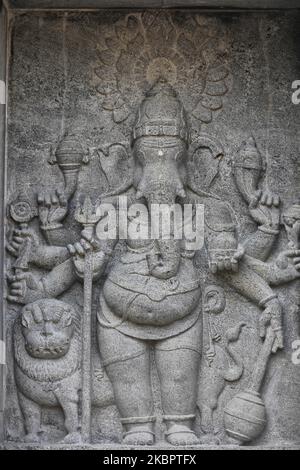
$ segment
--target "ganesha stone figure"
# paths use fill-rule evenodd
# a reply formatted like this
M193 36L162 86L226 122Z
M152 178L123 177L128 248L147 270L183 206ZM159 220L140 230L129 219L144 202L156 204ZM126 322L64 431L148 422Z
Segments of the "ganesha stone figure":
M125 252L112 266L101 290L97 319L97 333L101 359L112 385L124 432L123 443L130 445L152 445L155 441L155 417L150 372L150 352L153 351L159 379L166 440L173 445L194 445L200 442L194 426L196 412L202 341L201 285L195 262L195 251L190 249L188 240L178 239L171 233L169 239L145 237L140 239L127 238ZM264 261L278 234L278 228L260 217L258 230L243 245L239 242L234 215L229 205L217 197L202 190L193 183L188 171L188 163L190 139L189 120L183 105L173 88L164 80L159 80L145 96L138 110L132 136L132 152L135 164L133 180L127 190L104 196L101 202L113 204L118 211L118 196L127 196L128 208L135 203L143 204L150 213L152 204L175 205L203 205L205 212L205 248L211 273L219 280L226 283L262 309L261 326L270 326L274 333L273 353L284 346L281 321L282 307L267 275ZM84 276L86 253L92 253L94 284L104 273L118 240L99 240L97 228L92 232L84 230L77 242L71 239L60 220L52 220L41 227L50 246L35 248L51 269L42 278L33 280L27 274L15 275L10 289L15 300L25 303L41 298L58 297ZM273 209L280 203L275 197L257 194L251 202L252 212L258 205ZM49 207L64 207L59 197L47 199L39 198L40 209L44 216ZM282 275L282 283L295 278L300 274L293 268L287 279ZM276 271L276 284L281 283L281 270Z

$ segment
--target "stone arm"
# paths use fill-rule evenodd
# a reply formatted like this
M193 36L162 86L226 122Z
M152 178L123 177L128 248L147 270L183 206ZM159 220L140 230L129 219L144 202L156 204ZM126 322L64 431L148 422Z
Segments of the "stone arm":
M68 213L69 208L67 196L61 191L57 190L50 193L40 193L37 198L40 227L45 239L50 246L63 246L63 247L76 242L76 235L64 227L63 223Z
M56 266L70 258L70 253L66 247L41 245L33 252L30 259L30 263L39 268L43 268L49 270L53 269Z
M43 298L55 298L61 295L69 289L75 283L79 280L83 280L84 274L85 260L83 246L90 242L81 240L81 243L78 242L71 248L75 250L74 258L70 256L71 246L63 256L68 258L54 267L51 271L40 278L30 272L27 271L8 276L8 282L10 283L9 292L7 299L12 302L16 303L25 304L30 303ZM93 279L96 280L101 277L110 258L110 246L108 245L98 249L93 254ZM53 256L52 262L54 262L54 251L51 256ZM57 252L58 257L63 254ZM55 247L47 247L52 250Z
M267 283L271 286L279 286L283 284L289 283L297 279L300 279L300 250L289 250L280 254L280 255L276 262L272 263L265 263L257 259L251 257L246 254L244 258L245 263L249 268L253 270L263 278L265 279Z
M270 297L274 297L274 293L266 280L265 272L260 271L254 268L253 264L245 262L248 259L253 259L244 255L244 251L239 247L235 231L224 221L224 230L218 229L217 233L211 228L207 231L206 244L209 257L209 264L211 272L222 278L238 292L245 297L252 301L259 306L263 306L265 300ZM225 207L222 212L226 220ZM260 266L266 264L260 261ZM221 219L218 221L221 223Z
M64 262L56 267L49 273L44 276L40 281L40 285L42 286L43 290L47 297L55 298L62 294L70 288L77 280L76 275L74 271L74 267L71 259L69 259Z
M249 204L249 212L253 220L257 223L258 227L256 232L248 236L247 237L242 244L246 254L254 258L264 261L266 261L270 255L273 247L276 241L280 231L279 225L280 223L280 201L278 196L274 195L268 191L257 191L253 195Z
M41 242L33 228L18 228L13 231L11 239L6 243L6 248L9 253L18 260L23 259L23 263L26 258L26 264L29 266L50 270L59 264L67 260L71 256L66 246L49 246Z
M95 238L85 237L84 230L82 233L82 238L73 245L69 245L65 247L41 245L39 239L33 231L23 230L16 233L7 248L13 256L18 258L22 252L27 251L28 253L27 259L29 267L33 265L47 269L51 271L40 278L29 271L15 273L14 275L8 276L9 287L8 300L15 303L26 304L42 298L55 298L59 296L69 289L78 280L82 281L84 276L85 262L85 255L87 251L93 250L93 279L96 280L100 278L104 271L117 241L118 240L106 240L102 241L98 240L95 233Z
M246 238L242 243L246 254L256 259L260 260L265 261L269 258L271 251L278 236L279 230L266 229L262 226L258 227L257 231Z
M219 273L220 277L237 292L264 310L259 320L260 330L260 335L262 338L266 338L267 327L270 325L275 335L275 339L272 350L274 354L279 349L283 349L282 308L277 295L271 288L261 275L258 274L242 260L237 273L227 272Z
M98 280L103 274L110 260L115 246L118 241L116 240L109 240L101 242L91 237L90 234L86 234L82 231L82 239L74 245L70 245L69 249L73 257L72 263L75 275L77 279L82 280L84 279L85 262L85 257L87 252L92 251L93 253L93 281Z
M76 241L76 236L62 225L58 225L56 226L49 226L45 227L41 226L41 230L48 244L52 247L65 247L69 244L74 244Z
M278 297L277 296L261 273L253 269L253 266L249 266L243 258L240 262L238 272L234 273L225 271L218 274L224 280L240 294L260 307L264 307L269 302L267 301Z
M234 221L230 207L220 201L210 201L208 207L206 225L206 245L209 257L209 264L211 272L224 281L240 294L251 301L264 310L264 314L261 320L266 327L268 322L271 324L276 335L276 345L274 349L282 348L283 343L281 319L282 309L276 295L266 280L259 271L253 269L253 266L247 264L244 254L244 250L238 244Z
M131 188L128 192L120 195L107 197L97 203L99 208L101 203L102 218L92 234L85 229L81 234L81 240L73 245L67 246L72 255L76 273L79 279L83 279L84 275L85 256L88 251L93 251L93 262L94 270L93 279L96 280L103 274L108 263L119 240L120 227L119 226L120 212L135 201L135 191ZM106 228L112 228L110 235L111 238L106 239ZM116 217L111 218L108 213L111 208ZM122 196L126 196L122 203ZM127 217L127 211L125 215Z
M10 284L9 294L7 297L9 301L22 304L27 304L43 298L55 298L67 291L77 280L77 278L72 260L68 259L54 268L48 273L41 278L38 277L29 272L23 272L7 277Z
M56 195L54 201L47 196L47 200L39 198L40 210L40 219L42 223L41 229L45 232L49 243L56 243L51 246L42 245L33 230L17 230L7 247L9 253L18 258L26 249L28 266L34 265L51 271L39 279L31 273L27 271L8 276L9 288L8 301L24 304L46 297L55 298L69 289L78 279L82 281L84 277L85 261L85 254L92 249L93 255L93 281L99 279L103 274L118 241L117 236L110 240L100 240L95 231L92 235L84 230L81 235L81 239L72 244L67 236L62 225L49 216L54 205L58 211L59 218L63 218L67 209L61 210L66 204L59 199L58 203ZM104 201L107 204L111 204L116 208L118 201L118 197L112 197ZM127 201L131 203L133 197L130 193ZM68 246L58 246L60 242L64 245L68 242ZM106 221L104 216L102 221L105 226Z
M81 239L76 241L70 240L68 233L60 223L55 224L50 227L51 224L45 225L41 227L46 235L49 243L55 243L56 246L39 246L34 257L35 264L42 263L45 268L45 263L41 259L47 260L47 265L50 269L54 266L57 266L41 280L44 290L51 296L55 297L65 291L78 279L82 281L84 277L85 259L85 255L89 250L93 251L93 281L98 280L103 274L115 247L118 242L118 224L116 228L116 237L112 239L99 239L96 229L92 235L84 230L81 234ZM118 211L119 196L110 196L101 201L104 213L101 222L104 228L108 222L108 217L105 212L107 205L111 205ZM126 195L128 204L132 203L134 196L131 190ZM47 215L47 220L49 220L49 213L46 209L45 200L41 199L42 209ZM65 207L65 200L60 198L59 201L60 207ZM57 246L61 243L68 246ZM54 202L57 203L55 198Z

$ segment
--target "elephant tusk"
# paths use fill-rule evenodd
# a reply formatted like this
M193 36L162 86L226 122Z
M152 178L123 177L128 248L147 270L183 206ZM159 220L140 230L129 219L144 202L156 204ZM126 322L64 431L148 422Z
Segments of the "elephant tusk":
M143 196L144 198L144 195L142 191L141 190L137 190L136 195L136 199L138 200L142 198Z
M186 191L182 188L178 190L177 190L176 194L180 197L182 198L186 198Z

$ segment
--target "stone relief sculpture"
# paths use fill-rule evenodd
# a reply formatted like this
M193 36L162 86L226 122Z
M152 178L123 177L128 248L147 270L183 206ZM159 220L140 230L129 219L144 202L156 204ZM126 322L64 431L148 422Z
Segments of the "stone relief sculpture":
M135 116L135 108L142 97L141 91L144 87L145 82L152 85L161 77L167 79L169 83L179 89L184 96L186 107L197 131L201 123L210 123L213 119L213 115L222 109L224 99L230 87L230 73L228 65L228 52L224 41L213 18L206 22L200 15L194 15L195 21L188 23L185 28L178 27L168 13L147 11L140 14L130 14L119 20L105 38L103 45L98 46L98 62L95 67L97 88L103 109L111 112L114 121L120 124L126 121L131 116ZM89 28L84 28L85 35L90 33ZM190 84L189 91L185 88L188 80ZM134 101L127 99L132 96ZM92 37L95 31L91 31Z
M294 205L281 216L280 199L268 189L263 178L264 163L254 138L250 137L241 147L233 163L235 183L257 229L242 241L234 211L227 201L212 193L210 187L217 176L224 149L218 137L195 132L196 127L211 121L214 112L221 109L228 87L229 72L226 61L226 51L222 44L215 48L215 37L203 38L203 45L195 61L193 44L201 41L201 27L179 34L168 14L161 16L147 13L127 16L115 25L104 49L99 52L101 65L95 71L100 81L114 82L99 85L103 108L111 112L115 123L129 126L132 137L126 142L109 142L107 150L95 149L110 189L92 201L85 193L74 197L78 184L78 176L88 157L84 143L72 132L63 136L52 155L51 164L58 164L64 178L64 189L56 187L50 192L37 191L35 208L22 194L8 207L15 227L7 243L8 252L14 258L9 276L8 301L23 306L14 328L15 378L26 429L26 442L40 441L41 407L46 406L60 407L64 412L66 436L64 442L74 443L91 441L92 406L116 405L123 431L123 444L133 446L156 444L156 417L151 379L152 355L159 380L165 440L171 445L182 446L221 442L213 418L228 383L237 383L244 375L244 360L235 350L241 336L248 334L246 321L219 332L212 331L211 316L225 311L226 304L225 285L261 310L257 330L262 341L247 389L239 391L225 406L223 434L227 433L229 442L238 444L251 442L261 434L266 423L266 411L260 392L271 355L284 348L282 309L275 287L289 283L300 283L299 205ZM214 286L205 287L195 263L196 250L191 249L188 237L176 239L174 226L168 239L162 237L160 224L154 219L144 228L136 209L137 204L144 207L149 218L152 205L163 205L170 209L176 204L181 207L192 205L192 225L197 204L204 207L205 224L204 229L205 245L202 249ZM111 226L107 206L113 207L120 221L139 226L140 236L136 239L128 234L104 239L99 236L102 227ZM283 224L289 238L289 247L275 260L268 261ZM130 159L129 170L117 188L109 182L118 160ZM207 149L212 158L199 180L194 172L198 149ZM94 377L95 336L105 383L96 388ZM62 297L71 292L75 285L83 299L80 312ZM190 99L176 90L186 88L186 69L192 72ZM136 87L138 103L131 102L128 87ZM139 84L146 74L149 88L143 95ZM203 327L209 343L208 349L203 349ZM198 409L201 416L201 430L195 425ZM144 52L139 58L133 57L137 48ZM128 57L135 62L135 67L127 67ZM156 48L156 37L166 37ZM131 126L127 121L134 113L136 118ZM99 293L95 310L94 290ZM67 219L71 219L73 230L68 229ZM122 242L124 251L116 253ZM111 66L116 72L111 80Z
M41 299L25 306L22 310L21 317L16 320L14 330L15 376L18 391L19 403L24 417L26 433L25 442L41 442L42 407L61 407L64 413L66 434L62 442L69 444L81 442L79 415L81 410L80 401L82 386L81 376L82 372L82 350L81 321L80 316L71 305L55 299ZM112 397L101 384L101 371L95 368L91 371L92 377L91 400L94 406L106 406L112 403Z
M150 345L154 347L156 362L161 388L166 440L172 445L193 445L199 442L193 424L195 419L201 350L201 287L193 261L194 253L189 251L184 240L127 240L127 250L110 271L101 292L98 314L98 340L102 363L112 384L124 431L123 443L133 445L149 445L154 443L154 425L153 402L150 378ZM194 186L187 172L189 141L189 126L184 108L174 89L164 79L159 79L143 100L138 110L132 138L132 149L135 163L134 180L126 192L129 206L140 200L150 209L151 204L198 203L204 204L206 212L206 244L211 272L261 308L261 337L267 336L265 342L274 353L283 347L282 322L282 308L274 290L269 286L299 278L298 264L282 269L264 262L279 231L279 201L277 197L256 188L261 168L255 143L251 141L240 153L241 163L236 163L236 179L247 200L252 216L259 224L258 230L245 246L239 244L231 209L226 203ZM62 222L67 213L71 190L68 195L57 193L38 197L40 224L50 246L33 246L29 253L29 262L37 257L51 269L43 278L33 280L29 271L13 275L9 299L26 304L50 297L56 298L85 275L86 258L89 253L94 283L103 273L118 240L101 241L97 239L97 223L100 217L84 219L84 213L94 214L87 201L83 209L78 208L76 217L83 225L82 239L72 244ZM73 168L73 161L83 152L68 136L58 147L57 154L62 160L61 167ZM245 405L243 401L241 414L233 418L228 433L238 439L240 422L246 427L252 426L243 420ZM237 380L243 371L240 367L236 374L224 374L222 380ZM117 205L117 193L103 196L103 201ZM15 250L21 241L19 236L15 236L10 251ZM238 338L241 326L237 327L228 342ZM77 433L77 425L66 426L71 434ZM52 310L56 307L55 301L46 300ZM296 252L283 255L294 257L300 254ZM19 379L19 389L21 394L24 386ZM256 431L249 430L252 439L256 436ZM239 413L239 407L233 407L233 413ZM254 408L249 411L258 419ZM23 329L27 325L23 315ZM29 431L29 437L34 435L35 431ZM30 311L30 305L24 309Z
M65 425L68 435L63 442L78 442L79 435L79 418L78 414L79 404L79 391L81 387L80 373L81 363L81 353L80 320L72 307L63 302L52 299L45 299L26 305L22 312L21 318L17 320L14 331L15 371L20 405L23 413L27 433L25 440L29 442L40 442L39 434L41 430L41 409L43 405L62 406L65 416Z
M201 428L205 435L202 440L211 443L220 443L217 430L215 426L214 415L219 403L219 399L227 383L237 382L241 377L244 371L243 359L234 350L230 344L238 341L245 323L239 323L236 327L228 329L224 335L225 339L224 346L222 343L222 334L217 332L209 317L224 311L226 303L225 294L223 290L219 286L211 285L206 288L203 295L203 327L208 333L208 347L205 351L199 382L199 390L198 405L200 410L201 420Z
M288 269L293 263L296 267L299 262L299 257L295 256L295 252L299 251L300 229L300 203L296 203L288 208L283 214L282 221L287 235L288 241L288 247L290 251L286 255L288 256L282 256L278 261L279 266ZM300 302L299 285L299 281L295 281L293 284L293 288L295 299L295 304L297 312L299 314Z

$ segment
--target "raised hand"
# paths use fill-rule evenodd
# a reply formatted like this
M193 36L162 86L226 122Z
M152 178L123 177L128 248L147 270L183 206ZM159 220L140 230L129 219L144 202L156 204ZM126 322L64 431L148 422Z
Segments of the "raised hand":
M30 249L28 253L28 261L30 261L33 253L38 246L39 242L37 235L30 229L26 226L22 226L19 228L13 230L12 237L8 243L6 244L6 248L9 253L16 258L19 258L23 254L26 244L30 242Z
M68 202L64 192L57 189L52 192L47 192L39 193L37 197L39 218L40 220L42 229L52 229L61 227L61 223L67 215L68 209Z
M14 275L7 275L8 285L8 291L7 300L11 302L21 304L25 304L34 300L38 297L43 297L44 294L40 288L38 281L34 277L31 273L26 272L22 272Z
M227 249L221 250L223 249L210 250L210 271L214 274L226 271L229 272L238 272L239 268L239 262L244 255L244 249L241 245L236 249Z
M295 280L300 279L300 250L285 250L279 255L272 271L273 285L279 285L291 282Z
M290 249L292 250L286 250L281 253L280 254L277 259L276 262L277 267L278 267L283 270L287 269L289 266L293 266L295 270L300 272L300 248L299 250L295 249Z
M288 237L289 243L289 247L297 249L300 245L299 241L300 237L300 220L298 219L294 219L286 217L283 218L283 219L286 232Z
M100 243L96 240L90 232L86 230L84 230L81 235L82 236L81 240L73 245L68 245L68 249L70 253L73 257L74 266L77 274L80 278L84 278L85 262L86 253L93 252L93 268L94 276L101 274L104 265L107 258L106 254L101 249Z
M263 191L259 190L254 193L249 205L249 209L251 216L255 221L258 225L263 226L267 229L277 231L279 230L280 216L280 200L279 196L268 191Z

